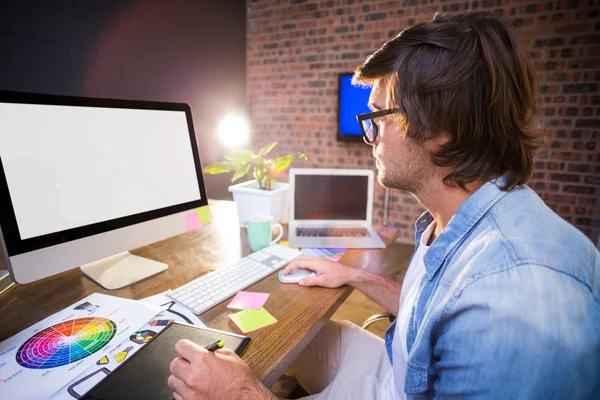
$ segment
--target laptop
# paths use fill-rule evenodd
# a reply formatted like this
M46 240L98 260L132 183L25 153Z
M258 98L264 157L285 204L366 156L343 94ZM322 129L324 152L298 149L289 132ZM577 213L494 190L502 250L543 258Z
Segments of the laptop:
M353 169L313 169L291 168L289 177L290 185L289 245L295 247L326 248L384 248L385 244L372 226L374 175L373 170Z

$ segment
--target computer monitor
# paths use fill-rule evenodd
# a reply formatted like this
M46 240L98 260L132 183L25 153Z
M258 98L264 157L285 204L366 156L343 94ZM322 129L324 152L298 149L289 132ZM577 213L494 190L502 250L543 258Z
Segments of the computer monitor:
M338 128L337 139L340 141L362 141L362 132L359 124L356 118L356 114L367 113L371 111L368 107L368 102L372 87L352 85L353 73L339 73L338 98Z
M187 231L186 212L208 204L206 196L190 108L187 104L74 97L0 91L0 240L11 278L18 283L27 283L90 263L84 271L94 279L105 278L101 284L111 290L165 269L165 264L122 253ZM109 257L105 262L96 262Z

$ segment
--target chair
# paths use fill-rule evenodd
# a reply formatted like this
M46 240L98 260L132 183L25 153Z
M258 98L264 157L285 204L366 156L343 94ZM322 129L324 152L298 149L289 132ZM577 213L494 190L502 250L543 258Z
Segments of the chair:
M371 325L376 322L384 320L388 320L391 324L395 319L397 317L393 315L388 312L384 312L373 315L365 320L362 325L362 329L366 329Z

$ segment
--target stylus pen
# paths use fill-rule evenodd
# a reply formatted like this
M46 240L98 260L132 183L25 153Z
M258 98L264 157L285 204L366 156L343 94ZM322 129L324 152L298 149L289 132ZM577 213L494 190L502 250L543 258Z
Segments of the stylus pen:
M223 348L225 344L223 340L219 340L206 346L205 347L206 350L213 352L217 350L218 349Z

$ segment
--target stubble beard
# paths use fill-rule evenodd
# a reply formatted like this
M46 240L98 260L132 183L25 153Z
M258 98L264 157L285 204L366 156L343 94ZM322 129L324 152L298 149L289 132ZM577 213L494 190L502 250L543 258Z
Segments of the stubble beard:
M433 178L434 174L434 167L432 163L430 154L420 145L414 144L409 151L402 155L403 160L396 158L392 160L387 160L385 164L380 160L378 171L378 181L383 187L397 189L409 192L413 194L419 193L427 182Z
M405 172L406 173L402 173L394 174L382 169L378 170L378 182L384 187L393 189L397 189L405 191L412 193L416 193L422 185L415 175L411 176Z

